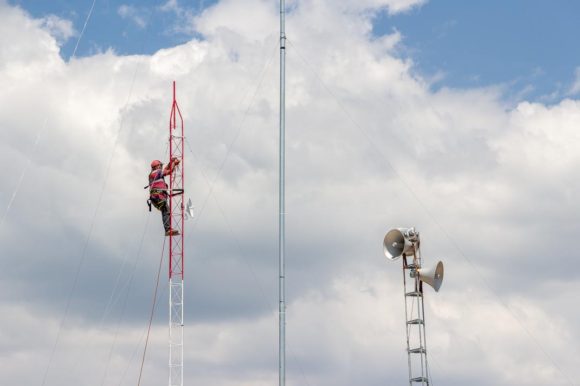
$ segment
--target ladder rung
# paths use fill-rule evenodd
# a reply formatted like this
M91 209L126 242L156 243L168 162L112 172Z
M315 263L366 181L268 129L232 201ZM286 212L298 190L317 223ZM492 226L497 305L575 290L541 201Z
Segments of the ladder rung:
M409 292L405 294L406 296L411 297L421 297L422 295L422 293L418 291L412 291L414 292Z
M425 353L425 349L422 347L418 347L420 348L408 349L409 353Z
M407 324L410 325L422 325L424 323L422 319L415 319L413 320L407 321Z
M429 382L427 378L425 377L415 377L417 378L413 378L412 377L411 382L423 382L429 384Z

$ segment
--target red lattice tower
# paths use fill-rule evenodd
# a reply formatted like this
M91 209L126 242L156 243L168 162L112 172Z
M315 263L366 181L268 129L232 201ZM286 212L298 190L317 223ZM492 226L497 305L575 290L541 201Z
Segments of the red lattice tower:
M169 126L169 143L170 159L176 158L181 161L170 176L170 197L169 201L171 228L177 230L180 234L169 237L169 309L170 313L169 336L169 386L183 386L183 291L184 267L183 263L184 251L184 205L183 201L184 171L184 134L183 119L176 99L175 82L173 82L173 98Z

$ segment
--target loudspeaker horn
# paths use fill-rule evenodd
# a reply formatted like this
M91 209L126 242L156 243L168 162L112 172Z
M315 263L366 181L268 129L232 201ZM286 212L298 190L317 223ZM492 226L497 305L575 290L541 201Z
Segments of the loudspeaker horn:
M414 228L395 228L388 231L384 237L383 248L385 256L390 260L395 260L402 256L404 253L410 256L414 255L413 243L419 241L419 235Z
M444 275L444 268L443 264L440 260L436 266L428 269L422 268L418 269L419 279L423 282L429 285L434 288L436 292L438 292L442 284L443 279Z

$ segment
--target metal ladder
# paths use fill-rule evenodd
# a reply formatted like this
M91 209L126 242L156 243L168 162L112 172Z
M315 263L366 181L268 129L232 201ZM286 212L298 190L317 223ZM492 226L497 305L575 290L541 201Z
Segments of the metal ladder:
M415 246L415 251L412 264L407 261L407 256L403 255L403 274L405 303L406 325L406 338L408 358L409 384L411 386L415 384L430 385L429 380L427 356L425 328L424 308L422 283L416 273L417 269L421 268L421 260L418 242Z

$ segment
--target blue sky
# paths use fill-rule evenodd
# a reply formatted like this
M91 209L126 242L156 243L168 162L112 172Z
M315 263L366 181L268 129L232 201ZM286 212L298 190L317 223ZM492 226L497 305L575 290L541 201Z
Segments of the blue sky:
M461 1L440 0L431 2L406 14L398 14L392 17L383 14L376 20L375 33L383 33L395 28L403 34L409 55L416 63L421 73L434 75L441 70L446 76L439 84L452 87L474 87L495 84L504 84L510 88L512 93L517 93L533 87L523 96L530 99L542 98L556 92L560 97L573 80L575 68L580 64L580 55L577 38L580 34L578 19L580 12L580 2L567 0L555 2L533 0L497 1Z
M564 98L574 78L575 68L580 64L580 52L577 48L576 36L580 36L580 23L576 22L580 11L580 1L562 0L556 4L538 0L494 1L483 2L440 0L429 2L408 12L390 15L385 11L375 17L373 34L380 35L397 30L403 35L403 46L399 55L413 59L419 74L434 82L433 87L473 88L502 85L505 97L517 100L537 100L551 104ZM117 2L109 0L96 0L95 8L76 56L87 56L111 47L119 54L153 53L159 49L182 43L191 38L187 33L172 30L176 16L173 12L164 12L159 9L165 2L161 1ZM37 18L52 14L72 21L76 31L80 31L93 0L56 0L52 1L10 0L14 4L18 4ZM127 17L121 17L121 6L129 6L148 25L140 26ZM190 11L195 14L214 4L215 0L196 0L189 2ZM77 39L71 38L62 48L62 55L68 58L72 53Z
M159 8L168 2L147 0L135 2L129 2L106 0L96 0L94 9L82 40L82 45L78 48L76 56L84 56L93 54L111 47L119 54L151 54L160 49L186 42L192 37L172 30L177 16L172 12L163 11ZM24 0L10 0L10 3L19 5L35 17L43 17L50 13L72 21L77 32L81 30L94 0L62 0L46 1ZM190 12L197 13L216 1L210 0L195 0L189 2ZM62 48L63 57L69 58L75 48L76 38L72 38ZM121 9L125 6L131 8L132 15L141 19L147 25L140 25L130 17L123 17Z

